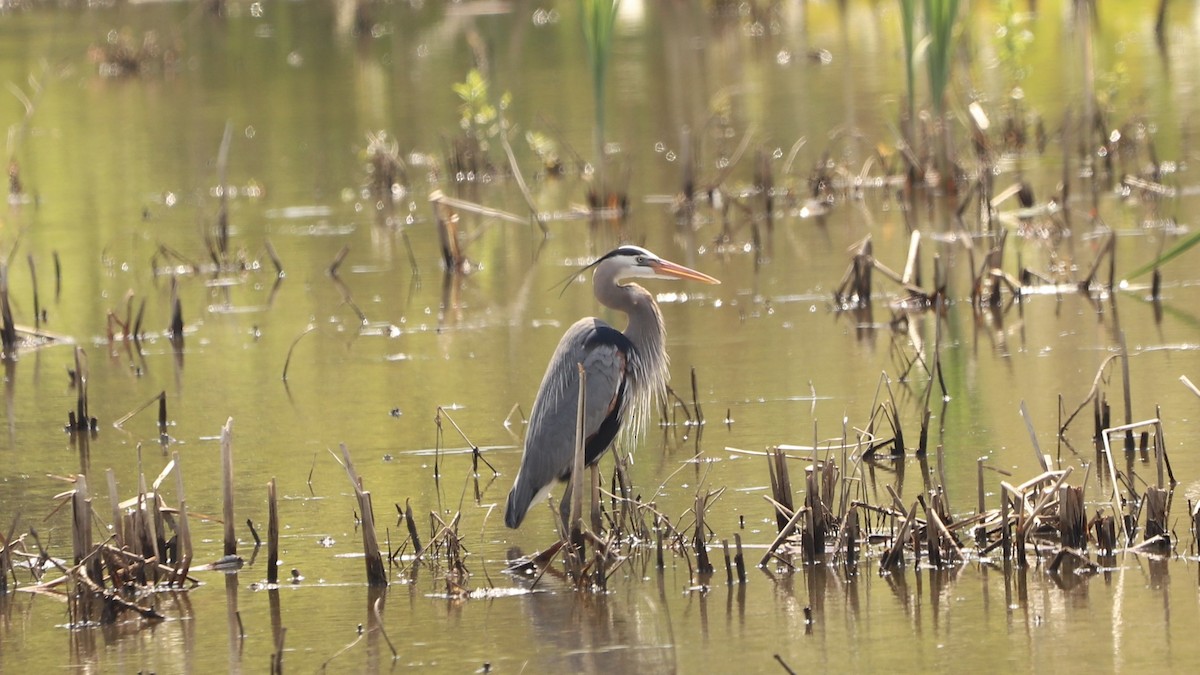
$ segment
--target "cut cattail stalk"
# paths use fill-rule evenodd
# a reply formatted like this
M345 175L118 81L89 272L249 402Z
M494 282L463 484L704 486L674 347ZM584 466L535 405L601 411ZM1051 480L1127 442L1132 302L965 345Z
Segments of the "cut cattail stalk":
M411 506L410 501L406 498L405 508L403 513L406 524L413 546L414 554L419 555L423 550Z
M74 564L79 565L92 550L91 509L91 501L89 496L86 476L79 474L75 476L75 488L72 494L72 528L73 558ZM94 581L100 579L99 575L93 575L90 568L85 570L85 574L89 575Z
M388 580L383 561L382 553L378 545L375 529L373 511L370 492L363 489L362 481L354 468L349 451L345 444L340 444L343 466L346 471L356 495L362 522L363 542L366 565L368 584L372 586L388 586Z
M182 315L182 307L181 300L178 294L178 285L176 277L172 276L171 280L172 316L168 333L169 338L174 341L178 341L182 339L184 334L184 323Z
M801 533L802 550L805 561L809 564L816 564L823 558L826 537L824 512L825 508L821 498L821 491L816 470L808 470L805 477L806 483L805 506L806 515L804 519L805 525Z
M55 300L58 301L61 296L61 282L62 278L61 269L61 263L58 251L57 250L52 251L52 257L54 265L55 285Z
M80 347L76 346L74 356L74 380L77 397L75 411L69 414L70 423L68 428L73 431L85 431L96 428L95 422L90 416L88 404L88 370L86 354Z
M727 581L727 585L733 586L733 578L732 563L728 538L723 540L722 539L722 544Z
M267 583L273 585L278 583L278 560L279 530L276 485L276 480L274 476L268 483L268 530L267 547Z
M1084 488L1063 485L1059 489L1058 524L1062 545L1066 547L1085 550L1087 546L1087 526L1084 499Z
M858 509L856 505L852 505L849 510L846 516L846 527L845 560L847 567L852 569L856 567L858 562L858 545L861 534Z
M984 465L985 457L979 457L977 460L977 494L978 498L977 505L977 514L983 515L986 511L985 494L984 471Z
M739 584L745 584L747 580L741 536L739 532L734 534L735 540L736 551L734 559L735 567Z
M40 329L41 317L41 311L37 280L36 265L32 252L27 257L31 277L31 281L33 301L35 330Z
M694 502L695 524L693 539L694 550L696 557L696 569L699 574L712 575L713 567L710 561L705 540L705 529L704 520L710 494L697 494Z
M10 304L8 282L8 272L7 265L0 263L0 344L6 357L12 358L16 351L17 339L16 330Z
M1148 542L1157 538L1160 548L1170 548L1170 531L1168 527L1168 491L1153 486L1148 488L1144 498L1144 507L1146 514L1144 537Z
M1101 554L1105 556L1112 556L1117 546L1116 524L1113 516L1109 515L1107 516L1097 517L1093 522L1097 544Z
M234 528L233 466L232 430L233 418L230 416L222 429L220 438L221 448L224 542L224 556L235 556L237 552L237 540Z

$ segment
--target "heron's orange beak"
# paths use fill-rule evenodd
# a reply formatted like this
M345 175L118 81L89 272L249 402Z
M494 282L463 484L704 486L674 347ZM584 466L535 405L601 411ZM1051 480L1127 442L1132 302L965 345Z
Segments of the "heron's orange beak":
M662 259L650 261L648 264L656 273L665 277L691 280L711 284L720 284L720 280L693 269Z

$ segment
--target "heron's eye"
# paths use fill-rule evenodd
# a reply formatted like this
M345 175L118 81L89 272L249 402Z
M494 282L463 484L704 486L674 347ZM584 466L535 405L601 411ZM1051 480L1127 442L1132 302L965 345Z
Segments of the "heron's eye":
M640 255L636 257L636 260L637 264L641 265L646 263L646 259L645 256Z

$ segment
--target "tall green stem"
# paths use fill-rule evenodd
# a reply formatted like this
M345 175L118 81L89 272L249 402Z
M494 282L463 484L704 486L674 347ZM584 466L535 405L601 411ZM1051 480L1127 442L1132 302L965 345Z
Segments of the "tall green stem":
M910 142L913 122L915 115L915 71L914 66L915 56L916 0L900 0L902 19L902 32L904 45L906 74L908 119Z
M619 0L581 0L582 24L591 70L594 98L595 124L593 131L597 193L602 199L606 188L604 180L605 116L605 83L609 61L612 50L612 39Z
M957 17L959 0L924 0L924 16L929 43L926 57L932 103L939 117L944 113L945 105L944 91L949 81L953 52L953 30Z

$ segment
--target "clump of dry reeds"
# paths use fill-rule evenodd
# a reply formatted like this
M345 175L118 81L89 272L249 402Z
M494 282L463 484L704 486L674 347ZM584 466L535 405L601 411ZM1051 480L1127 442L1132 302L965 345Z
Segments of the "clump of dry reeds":
M131 77L153 73L161 73L173 69L179 60L179 51L177 47L162 39L157 31L152 30L144 32L139 38L131 29L111 30L103 42L90 47L87 56L96 65L98 74L102 77L109 78Z

